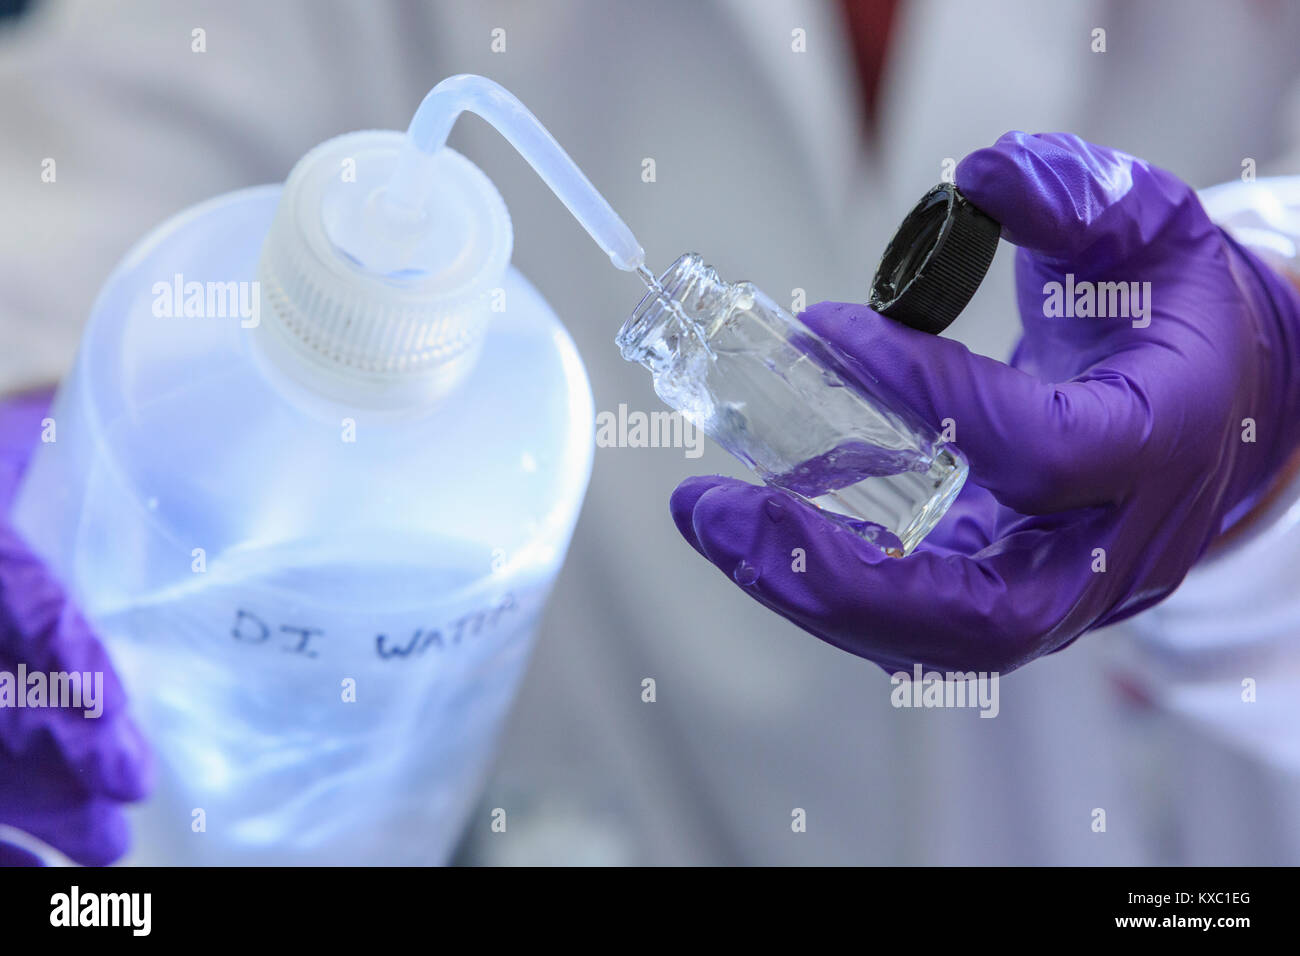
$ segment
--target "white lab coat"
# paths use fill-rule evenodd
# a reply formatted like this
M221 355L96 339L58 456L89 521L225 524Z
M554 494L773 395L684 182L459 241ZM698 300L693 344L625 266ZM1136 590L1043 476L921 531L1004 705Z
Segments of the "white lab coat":
M282 179L302 152L335 133L365 127L403 128L423 93L446 75L468 71L492 76L527 102L636 231L654 268L697 249L729 279L749 278L779 301L863 300L876 258L900 217L952 160L1012 129L1067 129L1163 163L1199 185L1235 177L1247 156L1266 174L1284 139L1284 95L1293 85L1294 15L1267 5L905 1L884 89L878 152L860 148L855 78L835 5L816 1L363 3L343 1L58 3L0 49L0 171L7 215L0 241L0 386L52 379L67 365L96 287L134 239L177 208L230 188ZM1300 862L1300 848L1274 839L1296 821L1296 760L1284 764L1253 732L1220 732L1233 721L1153 693L1157 706L1133 707L1116 690L1112 649L1149 646L1117 633L1094 635L1003 680L998 719L979 719L975 711L894 710L885 673L814 639L751 601L683 543L667 515L667 495L683 476L740 467L713 447L695 461L678 449L600 448L582 519L463 858L482 862L807 863L993 863ZM509 204L516 231L515 260L566 321L589 368L598 410L659 409L646 372L619 359L611 337L640 294L636 281L616 271L504 141L475 118L463 118L451 141L492 176ZM991 276L950 334L986 353L1004 357L1016 335L1009 250L1003 247ZM1275 601L1284 581L1240 575L1212 611L1221 619ZM1261 784L1241 794L1200 780L1218 765ZM1168 655L1179 656L1181 619L1169 616L1158 632ZM1204 833L1246 813L1252 822L1215 844ZM1146 656L1125 654L1124 673L1150 677ZM507 810L507 833L490 833L490 808ZM57 161L57 183L40 182L42 159ZM1092 53L1094 28L1106 29L1107 52ZM1192 787L1217 795L1207 808L1187 796ZM642 679L655 679L657 702L642 702ZM791 831L795 808L806 811L807 832ZM193 30L205 30L206 53L192 52ZM1106 832L1093 832L1094 809L1106 809ZM493 28L504 29L505 52L492 52ZM793 30L805 30L807 52L792 49ZM1260 807L1262 789L1288 796ZM1296 749L1283 723L1278 746Z

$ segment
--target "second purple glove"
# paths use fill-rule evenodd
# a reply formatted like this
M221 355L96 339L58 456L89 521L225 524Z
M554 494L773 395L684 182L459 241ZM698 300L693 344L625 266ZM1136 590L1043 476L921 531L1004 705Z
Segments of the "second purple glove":
M0 671L14 680L20 672L48 680L50 674L100 674L100 695L93 708L35 707L0 706L0 822L45 842L82 865L100 865L113 862L127 850L129 833L121 805L141 798L148 789L148 749L127 714L125 695L104 649L82 616L70 605L64 591L4 520L31 449L39 439L49 393L33 393L0 402ZM0 835L0 864L29 864L36 861L28 852L5 844ZM29 687L13 687L37 702ZM86 716L86 709L99 710L98 716Z

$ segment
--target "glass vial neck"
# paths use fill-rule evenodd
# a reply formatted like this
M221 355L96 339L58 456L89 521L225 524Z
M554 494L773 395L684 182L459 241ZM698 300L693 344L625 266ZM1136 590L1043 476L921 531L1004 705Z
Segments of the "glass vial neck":
M657 280L657 286L652 286L622 327L615 340L625 360L641 363L653 371L672 363L686 346L706 344L709 335L726 316L737 292L735 285L724 280L695 253L687 253L676 260Z

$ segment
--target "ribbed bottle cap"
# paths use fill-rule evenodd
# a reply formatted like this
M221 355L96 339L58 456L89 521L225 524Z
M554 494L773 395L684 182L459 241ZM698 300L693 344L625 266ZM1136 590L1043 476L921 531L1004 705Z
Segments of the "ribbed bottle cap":
M404 211L385 202L385 190L406 135L393 131L368 131L344 135L321 144L301 159L287 179L259 263L263 318L254 340L267 358L295 379L329 398L376 407L394 407L430 400L455 385L473 364L490 316L493 292L502 285L511 258L513 235L508 210L492 182L468 160L446 147L424 159L433 189L419 211Z
M953 184L943 183L930 190L907 216L886 249L873 280L869 304L874 311L919 330L937 334L945 330L970 301L992 262L1000 235L1000 224L968 201Z

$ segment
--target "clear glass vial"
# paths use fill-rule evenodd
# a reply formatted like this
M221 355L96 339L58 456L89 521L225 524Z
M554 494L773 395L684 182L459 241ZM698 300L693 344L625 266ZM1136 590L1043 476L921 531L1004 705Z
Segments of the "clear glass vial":
M837 350L749 282L728 283L694 252L680 257L658 280L661 290L647 293L615 339L625 359L641 363L652 372L656 393L768 483L814 506L890 555L901 556L911 552L944 514L964 483L968 467L958 452L944 446L937 432L877 385L851 373Z

